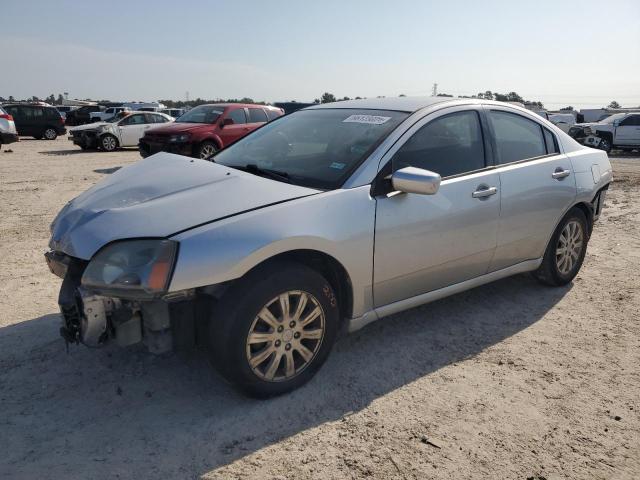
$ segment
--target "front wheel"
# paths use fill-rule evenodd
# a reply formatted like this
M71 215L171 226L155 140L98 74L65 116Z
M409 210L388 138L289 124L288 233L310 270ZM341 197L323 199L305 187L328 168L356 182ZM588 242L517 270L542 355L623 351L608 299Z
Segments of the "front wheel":
M600 149L604 151L608 154L611 152L612 148L611 142L606 138L601 138L601 140L599 144L598 145L598 149Z
M56 139L58 135L56 129L49 127L48 126L43 133L43 135L46 140L54 140Z
M100 145L103 150L109 152L115 151L118 146L118 142L115 136L110 134L106 134L101 137L100 141Z
M210 141L204 141L200 146L198 153L198 158L208 160L218 151L217 145Z
M263 398L285 393L299 387L312 378L327 358L337 334L339 321L339 311L336 297L332 287L322 275L306 266L294 264L279 264L253 271L232 287L215 306L209 327L209 348L214 365L226 379L245 393L254 397Z
M573 280L581 268L586 252L588 240L588 232L586 216L583 211L578 208L573 208L565 216L556 229L548 245L541 265L534 273L535 277L544 284L555 286L565 285Z

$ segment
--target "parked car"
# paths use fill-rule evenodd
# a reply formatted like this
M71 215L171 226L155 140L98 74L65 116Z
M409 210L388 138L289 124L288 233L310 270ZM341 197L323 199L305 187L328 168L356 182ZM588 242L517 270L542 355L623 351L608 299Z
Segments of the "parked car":
M566 133L569 131L572 126L576 123L574 115L569 113L555 113L543 111L536 111L535 113L548 120Z
M173 121L173 118L161 113L145 112L136 112L130 113L122 110L111 122L98 122L69 129L69 140L83 149L99 148L105 151L113 151L120 147L137 146L140 139L147 130Z
M104 111L107 107L99 105L84 105L76 109L68 112L67 113L65 121L68 126L76 126L91 123L91 118L95 113Z
M640 148L640 110L639 112L619 113L611 115L598 122L577 124L569 130L569 135L584 145L603 150L608 153L613 149L617 149L629 151Z
M131 111L128 107L119 106L115 107L110 107L106 108L102 111L92 112L90 115L90 122L92 123L96 122L109 121L121 112L129 112Z
M3 144L8 144L13 143L19 141L19 136L18 136L15 124L13 117L9 114L0 106L0 149Z
M55 107L58 111L63 119L66 121L66 114L71 111L76 109L79 107L71 106L56 105Z
M218 151L271 120L283 115L284 111L279 108L261 105L245 104L209 104L196 107L190 110L178 118L175 123L148 133L141 139L139 149L142 157L146 157L160 151L175 153L200 158L209 158Z
M67 341L99 346L114 338L121 346L143 341L154 353L206 344L213 361L227 379L250 395L267 396L290 391L310 379L327 357L342 324L353 331L379 318L517 273L532 272L542 283L557 286L571 282L581 267L594 223L599 217L613 172L606 153L583 147L551 123L522 108L487 100L401 97L339 102L300 110L267 125L218 153L211 162L162 153L119 170L67 204L54 220L47 260L52 271L64 279L58 300L64 317L61 333Z
M65 122L55 107L22 103L18 104L7 104L3 105L4 110L13 117L17 131L20 136L31 136L37 139L43 139L52 140L56 139L58 135L62 135L66 133Z
M159 112L164 113L176 119L186 112L186 110L182 108L171 108L169 109L163 109Z

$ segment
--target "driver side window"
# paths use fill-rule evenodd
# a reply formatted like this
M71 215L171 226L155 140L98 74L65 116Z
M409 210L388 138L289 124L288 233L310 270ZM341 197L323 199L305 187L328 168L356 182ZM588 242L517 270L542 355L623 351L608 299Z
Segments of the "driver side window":
M486 166L482 132L478 112L469 110L450 114L437 118L422 127L397 151L392 159L393 171L410 166L425 169L438 173L443 178L482 169Z

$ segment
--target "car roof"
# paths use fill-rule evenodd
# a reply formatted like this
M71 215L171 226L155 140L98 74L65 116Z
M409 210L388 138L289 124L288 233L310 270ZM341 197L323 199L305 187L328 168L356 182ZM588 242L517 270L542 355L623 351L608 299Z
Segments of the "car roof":
M202 105L211 106L215 106L227 108L233 106L244 108L246 107L274 109L279 110L281 108L270 105L251 104L247 103L210 103L197 106L204 106Z

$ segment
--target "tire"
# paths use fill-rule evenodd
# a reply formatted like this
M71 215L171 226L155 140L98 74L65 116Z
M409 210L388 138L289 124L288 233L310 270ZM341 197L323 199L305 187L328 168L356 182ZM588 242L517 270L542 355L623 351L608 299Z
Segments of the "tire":
M109 134L104 134L100 139L100 146L104 151L109 152L115 151L118 147L118 142L117 138L113 135Z
M604 151L608 154L610 153L612 149L612 145L609 139L607 138L601 138L601 140L597 148Z
M541 283L552 286L562 286L571 282L580 270L586 253L589 236L588 226L586 216L581 209L574 206L565 216L559 224L553 234L545 252L541 265L533 274Z
M325 361L335 341L339 326L339 307L332 286L321 274L305 266L291 263L278 263L258 268L233 285L214 307L208 330L208 348L213 365L230 383L247 395L257 398L265 398L286 393L301 386L312 378ZM282 304L289 305L289 312L284 321ZM304 326L300 320L311 320ZM303 303L302 312L296 311ZM280 300L286 296L286 303Z
M200 144L198 151L198 158L203 159L208 159L219 150L217 145L213 142L209 141L205 141Z
M43 135L46 140L54 140L57 138L58 134L56 129L51 127L48 127L44 129Z

